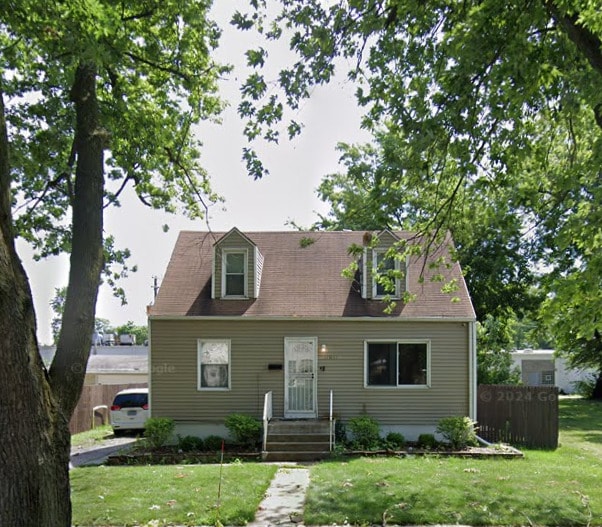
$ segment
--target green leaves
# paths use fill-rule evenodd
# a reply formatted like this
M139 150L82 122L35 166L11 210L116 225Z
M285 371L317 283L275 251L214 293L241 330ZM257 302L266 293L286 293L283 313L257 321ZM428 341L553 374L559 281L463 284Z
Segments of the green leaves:
M20 2L17 9L6 12L0 36L4 43L2 54L2 85L7 98L7 118L10 126L15 224L19 233L35 245L41 255L52 254L69 248L69 214L73 193L73 182L76 151L74 147L74 110L69 101L75 69L81 61L93 61L98 72L97 89L101 113L100 133L105 134L106 205L117 204L125 186L132 186L146 205L171 211L181 210L193 218L203 216L208 203L219 199L211 190L208 177L199 162L199 143L192 133L193 127L202 120L215 118L224 106L217 95L217 79L230 68L213 62L211 54L218 42L220 30L208 17L208 4L201 0L184 3L173 0L157 3L135 1L123 6L101 0L71 0L57 3Z
M264 96L266 92L267 86L262 75L255 73L250 75L246 82L242 85L241 90L243 97L246 97L256 101L260 99Z
M270 38L285 38L296 57L281 71L269 105L278 109L278 100L296 111L316 86L330 81L335 68L344 68L350 82L356 83L358 103L364 108L363 126L374 134L374 145L340 145L344 174L326 175L318 191L333 209L316 225L322 228L382 228L391 226L438 232L452 230L479 316L502 314L507 307L519 314L535 310L543 295L548 295L545 318L560 341L574 333L590 340L602 327L595 313L600 313L602 264L601 205L602 121L599 117L602 88L602 15L596 2L560 1L476 1L320 2L316 0L280 0L281 10L274 18L283 30L270 34L270 13L260 7L244 20L244 26ZM255 100L251 90L240 107L249 139L267 138L285 112L259 112L264 100ZM253 156L250 167L257 174L262 162Z
M267 57L267 53L265 49L261 48L255 50L248 50L245 54L247 58L247 65L251 67L260 67L264 66L266 57Z

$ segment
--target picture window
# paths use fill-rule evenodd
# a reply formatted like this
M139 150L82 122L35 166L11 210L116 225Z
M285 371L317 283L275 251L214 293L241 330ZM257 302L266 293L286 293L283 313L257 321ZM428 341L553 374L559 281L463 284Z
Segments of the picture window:
M224 390L230 388L230 341L226 340L199 340L198 345L198 386L199 390Z

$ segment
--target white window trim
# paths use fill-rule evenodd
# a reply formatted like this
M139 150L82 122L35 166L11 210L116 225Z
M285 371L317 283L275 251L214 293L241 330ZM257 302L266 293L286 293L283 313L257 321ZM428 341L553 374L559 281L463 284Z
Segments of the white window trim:
M380 249L373 249L372 254L372 298L377 299L382 299L388 297L394 299L398 299L401 297L400 292L401 286L400 279L396 278L395 281L395 292L391 294L379 295L377 291L378 291L376 276L379 272L378 265L378 260L380 256L384 255L388 252L389 248L384 248ZM394 271L401 271L400 259L394 258Z
M221 284L222 299L248 299L248 249L236 249L222 249L222 261ZM226 260L228 254L241 254L241 252L244 256L244 295L228 295L226 289Z
M205 339L201 338L197 340L197 391L227 391L231 390L231 339ZM228 387L205 387L201 385L201 360L202 344L204 343L223 343L227 344L228 352Z
M364 341L364 389L387 390L422 390L431 388L431 341L428 339L372 339ZM368 381L368 344L395 343L396 345L403 344L426 344L426 351L427 355L426 359L426 384L412 385L408 384L386 385L370 385ZM399 360L399 353L397 350L397 360ZM398 364L395 365L398 369Z

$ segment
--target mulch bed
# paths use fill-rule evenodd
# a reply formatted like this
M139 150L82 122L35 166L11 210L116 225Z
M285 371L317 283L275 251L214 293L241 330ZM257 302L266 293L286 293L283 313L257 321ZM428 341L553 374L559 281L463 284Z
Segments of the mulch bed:
M460 450L453 450L444 448L430 449L424 449L410 446L403 450L347 451L335 454L339 457L395 457L428 456L476 458L523 458L523 453L508 445L497 445L490 447L470 447ZM110 456L107 461L107 465L155 465L219 463L222 459L221 451L213 452L204 452L194 451L188 452L178 451L176 447L164 447L160 449L138 449L127 453ZM245 461L261 461L262 456L260 451L230 451L226 448L223 457L223 462L230 462L238 460Z
M508 445L497 445L490 447L470 447L460 450L454 450L447 448L425 449L412 447L402 450L351 451L345 452L341 455L354 457L385 456L407 457L416 456L429 456L452 457L477 458L490 458L494 457L505 458L520 458L525 457L523 453L517 449Z
M154 465L199 464L218 463L222 459L220 453L184 452L136 452L111 456L107 460L107 465ZM253 461L261 461L261 453L245 453L228 454L224 454L223 459L224 462L231 462L236 460Z

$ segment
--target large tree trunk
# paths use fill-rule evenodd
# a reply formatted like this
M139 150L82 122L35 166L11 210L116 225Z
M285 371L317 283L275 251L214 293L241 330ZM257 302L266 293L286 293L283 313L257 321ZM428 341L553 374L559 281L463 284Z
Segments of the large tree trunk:
M100 115L95 87L96 81L96 67L92 64L79 64L70 97L75 104L77 118L75 144L77 154L76 177L74 188L72 230L72 247L70 261L70 272L56 354L50 369L50 382L65 415L71 417L81 393L92 340L97 296L104 259L103 254L103 194L104 190L103 167L103 150L106 135L100 125Z
M32 296L26 275L15 250L12 225L8 147L3 99L0 88L0 526L21 527L69 527L71 523L69 472L70 440L68 422L81 393L93 330L96 300L102 265L103 134L99 133L99 114L95 89L96 73L93 65L80 65L77 70L72 93L77 115L76 136L77 165L73 209L71 267L61 334L50 373L46 372L38 352Z
M31 293L25 273L15 250L11 211L8 147L3 97L0 89L0 393L0 525L15 527L69 525L71 517L68 474L69 436L67 423L52 395L38 351L36 337L36 325Z

